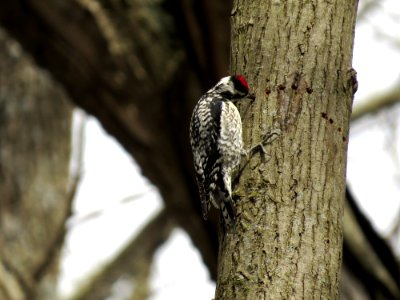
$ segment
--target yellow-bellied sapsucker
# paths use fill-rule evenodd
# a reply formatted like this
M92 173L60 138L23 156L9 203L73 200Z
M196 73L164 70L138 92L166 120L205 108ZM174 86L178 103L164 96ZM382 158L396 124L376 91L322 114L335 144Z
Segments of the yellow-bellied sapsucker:
M235 218L236 213L235 204L232 198L231 181L232 172L240 163L241 155L246 153L243 148L242 135L242 124L239 112L232 101L244 98L248 95L249 91L248 85L244 77L240 75L236 75L223 78L211 89L202 96L195 107L191 118L190 129L190 140L194 158L194 164L204 218L206 221L211 204L220 209L226 226L230 226Z

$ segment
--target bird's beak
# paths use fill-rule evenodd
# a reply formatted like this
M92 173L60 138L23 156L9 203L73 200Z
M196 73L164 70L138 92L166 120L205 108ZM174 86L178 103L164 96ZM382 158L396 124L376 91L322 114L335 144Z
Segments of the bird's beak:
M247 98L252 99L250 100L255 100L256 98L255 94L253 93L249 93L247 96Z

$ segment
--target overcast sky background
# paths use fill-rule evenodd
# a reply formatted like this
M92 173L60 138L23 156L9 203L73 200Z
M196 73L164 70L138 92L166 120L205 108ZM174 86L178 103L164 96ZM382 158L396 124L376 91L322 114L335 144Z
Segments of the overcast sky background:
M96 120L89 116L85 128L84 151L81 183L74 202L73 215L68 224L68 232L63 252L59 289L60 295L69 296L93 272L97 270L138 233L148 220L162 208L162 202L156 189L141 175L139 169L131 157L125 152L113 138L107 135ZM400 109L393 109L388 113L382 113L369 120L362 120L352 125L348 153L348 181L362 209L370 219L378 231L384 234L390 230L396 215L400 209L400 180L398 155L400 146L399 142L398 123ZM359 89L355 97L355 105L373 95L400 83L400 0L386 0L381 2L378 9L357 25L356 32L353 65L358 74ZM209 280L208 272L202 263L198 251L193 247L189 238L183 230L175 229L168 241L157 251L152 272L152 286L153 294L150 300L213 299L215 284ZM130 281L122 279L115 286L115 294L106 300L118 300L125 294L129 295L133 288ZM387 35L397 39L397 49L383 37ZM75 114L75 119L82 119L83 113L78 110Z

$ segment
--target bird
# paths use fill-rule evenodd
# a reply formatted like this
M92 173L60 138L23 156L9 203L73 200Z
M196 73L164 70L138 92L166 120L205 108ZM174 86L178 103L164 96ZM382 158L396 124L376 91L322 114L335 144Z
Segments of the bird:
M191 117L190 126L190 142L193 154L194 166L201 203L203 217L206 221L211 205L220 210L223 218L224 223L228 228L234 223L236 216L235 202L232 198L232 174L239 165L241 160L241 156L249 153L243 149L242 130L242 122L241 117L237 108L233 102L239 100L249 97L249 87L244 75L231 75L223 78L214 86L203 95L201 96L194 109Z

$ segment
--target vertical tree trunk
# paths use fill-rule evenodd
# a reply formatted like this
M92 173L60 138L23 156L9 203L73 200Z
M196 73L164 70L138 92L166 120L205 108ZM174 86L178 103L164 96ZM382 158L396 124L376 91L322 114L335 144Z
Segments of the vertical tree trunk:
M342 224L348 131L353 95L356 84L355 73L351 67L353 39L357 0L309 1L259 1L235 0L232 12L232 73L244 73L256 94L256 101L252 104L240 104L244 126L244 141L248 146L259 142L262 136L269 131L276 130L281 132L267 148L268 155L256 154L245 168L236 189L238 217L236 227L224 237L220 245L219 263L216 299L337 299L342 250Z
M7 37L4 31L0 30L0 299L9 300L31 300L35 299L46 300L55 299L56 286L58 271L58 253L64 237L64 225L70 211L70 202L67 196L67 187L70 144L71 108L61 88L54 83L49 74L37 68L22 50L16 42Z

